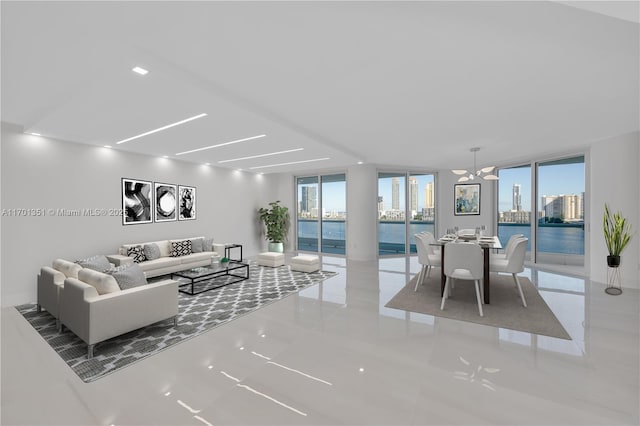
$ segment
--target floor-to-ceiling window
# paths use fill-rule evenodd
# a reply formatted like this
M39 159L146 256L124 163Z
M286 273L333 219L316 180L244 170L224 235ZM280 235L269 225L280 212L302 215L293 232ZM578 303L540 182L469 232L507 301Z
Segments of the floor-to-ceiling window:
M500 169L498 187L498 234L504 246L511 235L519 233L529 238L528 251L530 258L536 262L575 265L584 265L584 255L585 237L584 226L585 164L584 155L554 160L538 162Z
M378 237L379 255L386 255L412 253L416 253L415 240L414 235L419 232L426 231L434 233L435 225L435 182L433 174L421 173L393 172L378 172Z
M296 178L297 194L297 249L301 251L308 251L338 254L346 254L346 174L333 174L329 175L300 177Z
M584 221L585 169L584 156L574 157L537 163L537 192L538 208L536 248L536 258L537 262L579 265L584 265L585 234L584 227Z
M321 197L322 201L321 216L321 252L325 253L342 254L346 254L346 179L345 174L321 175Z
M297 246L298 250L309 251L318 251L318 238L319 234L318 209L319 204L318 195L318 184L319 180L318 176L312 176L310 177L303 177L297 178Z
M531 170L531 165L527 164L513 167L499 169L498 174L499 178L498 185L498 236L503 246L505 246L512 235L517 234L522 234L529 239L527 250L530 253L532 241L531 225L532 211Z

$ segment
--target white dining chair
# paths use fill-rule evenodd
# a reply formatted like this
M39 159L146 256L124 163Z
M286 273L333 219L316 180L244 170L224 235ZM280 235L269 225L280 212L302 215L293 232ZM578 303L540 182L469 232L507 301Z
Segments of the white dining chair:
M440 256L432 252L432 247L430 243L435 240L432 234L426 233L430 235L420 234L415 234L416 243L416 247L418 254L418 261L421 265L421 270L418 277L414 291L417 291L418 285L423 283L425 275L429 278L431 268L441 266L441 261Z
M523 234L513 234L509 239L506 245L503 253L491 253L490 258L491 259L506 259L508 253L513 250L513 247L518 239L525 238Z
M491 272L499 272L512 274L515 283L518 289L524 307L527 307L526 301L522 289L521 285L518 279L517 274L524 271L524 262L528 240L527 238L518 238L505 259L491 258L489 266Z
M462 242L454 242L446 244L445 249L444 272L446 277L445 286L442 298L441 306L441 310L444 310L445 302L450 294L453 279L461 280L474 281L475 289L479 312L480 316L483 317L482 298L483 262L483 253L482 249L478 244Z

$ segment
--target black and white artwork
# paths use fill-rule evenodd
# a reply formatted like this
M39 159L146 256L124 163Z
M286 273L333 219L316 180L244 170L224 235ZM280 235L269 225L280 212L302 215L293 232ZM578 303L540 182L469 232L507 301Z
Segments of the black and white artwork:
M122 197L123 219L123 225L150 223L152 222L152 183L149 181L144 181L126 178L122 178Z
M179 216L179 220L192 220L196 219L196 188L187 186L179 186L179 197L178 202Z
M155 221L157 222L176 221L178 216L177 211L177 189L176 185L154 182L155 206Z

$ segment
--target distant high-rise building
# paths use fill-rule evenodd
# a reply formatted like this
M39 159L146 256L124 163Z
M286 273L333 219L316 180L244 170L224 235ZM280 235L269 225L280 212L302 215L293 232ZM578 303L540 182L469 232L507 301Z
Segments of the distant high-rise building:
M519 184L514 184L512 190L513 201L512 206L512 210L517 211L521 211L522 209L521 189L521 185Z
M541 198L541 209L544 213L544 217L552 218L559 218L568 221L576 221L584 219L583 195L566 195L563 194L550 196L543 195Z
M303 186L301 189L301 204L300 209L302 213L310 213L314 211L317 213L317 186Z
M425 193L425 207L428 209L433 209L434 207L434 193L433 186L434 188L433 182L429 182L426 184Z
M418 211L418 183L417 178L413 177L409 177L409 195L410 207L411 215L414 216Z
M400 185L399 178L397 177L393 177L392 180L392 210L399 210L400 202L400 196L399 198L400 190Z
M378 211L380 212L384 212L384 201L382 196L378 196Z

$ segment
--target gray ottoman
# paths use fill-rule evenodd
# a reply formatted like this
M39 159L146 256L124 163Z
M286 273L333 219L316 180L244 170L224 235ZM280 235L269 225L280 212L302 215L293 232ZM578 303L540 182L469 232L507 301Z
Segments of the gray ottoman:
M320 262L318 256L314 255L299 255L291 258L291 270L309 273L310 272L314 272L320 270Z
M272 252L259 253L257 261L258 265L265 266L274 267L283 266L285 263L285 259L284 254L280 253Z

